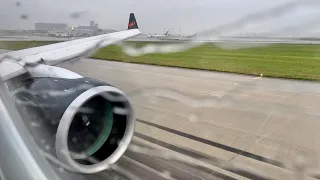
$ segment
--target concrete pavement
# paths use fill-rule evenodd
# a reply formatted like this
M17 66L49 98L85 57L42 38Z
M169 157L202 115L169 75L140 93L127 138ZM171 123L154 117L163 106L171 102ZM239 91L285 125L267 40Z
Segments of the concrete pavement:
M167 175L174 175L175 179L197 179L191 174L195 174L202 179L293 179L299 177L307 170L309 179L318 178L319 143L319 126L320 84L316 82L298 81L250 76L175 68L133 64L88 59L84 59L74 64L65 63L61 66L87 76L105 81L115 85L127 93L135 108L137 119L136 133L132 145L119 163L119 169L100 176L121 177L147 179L153 178L168 179ZM163 172L163 167L167 167L168 171Z
M83 75L103 80L115 85L126 92L132 101L135 109L138 121L136 130L139 134L138 138L151 142L155 140L187 149L201 153L207 156L217 158L226 165L236 166L264 177L275 179L286 179L297 176L296 172L302 168L307 168L311 177L318 168L320 145L318 128L320 124L318 108L320 104L320 83L314 82L298 81L239 75L213 72L162 67L85 59L73 65L61 65ZM306 161L301 163L300 158Z

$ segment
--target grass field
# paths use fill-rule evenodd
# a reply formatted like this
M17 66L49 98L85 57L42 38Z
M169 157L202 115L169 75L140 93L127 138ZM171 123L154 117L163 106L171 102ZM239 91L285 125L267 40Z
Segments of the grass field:
M135 57L129 56L122 52L121 48L118 46L109 46L100 50L92 57L99 59L112 60L126 62L140 63L169 66L220 71L257 75L263 74L263 76L287 78L313 80L320 80L320 45L304 45L282 44L278 44L265 47L258 47L245 49L231 50L227 50L219 48L212 44L206 44L183 52L168 54L152 54ZM21 41L19 42L8 41L6 42L0 42L0 48L14 50L54 43L54 42ZM136 46L142 46L146 44L139 42L140 43L129 42Z

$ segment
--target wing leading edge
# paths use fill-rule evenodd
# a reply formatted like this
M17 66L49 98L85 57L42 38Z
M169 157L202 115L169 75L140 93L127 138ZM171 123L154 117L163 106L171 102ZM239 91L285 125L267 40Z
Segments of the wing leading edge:
M7 60L11 61L6 63L2 62L0 65L0 74L2 79L6 81L7 80L18 76L28 71L24 68L25 64L41 62L48 65L56 65L62 62L71 60L90 55L99 49L119 42L141 34L140 30L139 30L133 13L131 13L129 18L128 29L124 31L117 32L95 36L86 38L69 41L53 44L37 47L14 51L8 53L0 54L0 60Z

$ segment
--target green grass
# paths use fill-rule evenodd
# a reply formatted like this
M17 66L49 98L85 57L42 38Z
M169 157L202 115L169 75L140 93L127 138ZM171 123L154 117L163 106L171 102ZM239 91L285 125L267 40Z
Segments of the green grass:
M59 41L0 41L0 49L17 50L28 48L40 46L56 43Z
M125 62L151 64L156 65L180 67L198 69L212 70L226 72L230 72L257 75L263 74L264 76L286 78L313 80L320 80L320 45L304 45L282 44L278 44L265 47L258 47L245 49L231 50L227 50L219 48L212 44L206 44L183 52L167 54L152 54L135 57L129 56L122 52L121 48L118 46L109 46L98 51L93 57L99 59L112 60ZM39 42L35 41L25 42L0 42L0 48L11 49L15 50L30 47L43 45L52 43L54 42ZM141 47L146 44L140 42L138 43L130 42L132 45Z

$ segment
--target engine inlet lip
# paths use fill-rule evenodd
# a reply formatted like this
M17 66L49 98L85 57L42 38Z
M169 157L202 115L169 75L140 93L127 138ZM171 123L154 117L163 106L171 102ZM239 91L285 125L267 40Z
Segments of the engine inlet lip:
M67 165L75 171L88 174L95 173L102 171L108 168L118 160L123 154L129 145L131 141L134 131L135 127L135 123L134 114L132 106L128 100L127 105L131 112L126 115L128 115L126 128L123 139L120 142L118 147L109 157L102 161L96 164L90 165L84 165L77 162L72 158L68 148L68 134L70 126L75 115L81 107L83 105L90 99L95 96L107 92L115 92L120 94L128 99L125 94L120 90L114 87L110 86L99 86L90 89L86 91L81 94L75 99L71 103L66 110L63 115L58 126L57 131L55 143L55 148L58 159Z

